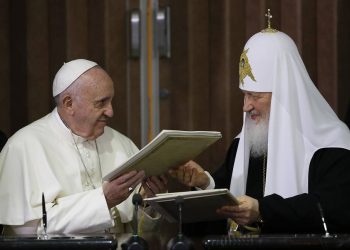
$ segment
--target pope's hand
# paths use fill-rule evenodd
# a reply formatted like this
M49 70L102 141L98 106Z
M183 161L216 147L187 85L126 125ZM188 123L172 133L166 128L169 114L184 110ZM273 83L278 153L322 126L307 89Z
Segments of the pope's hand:
M194 161L190 161L180 166L169 170L169 174L173 177L175 178L181 183L185 184L186 186L193 187L198 187L202 189L203 189L207 188L210 182L210 180L206 173L204 171L202 167L195 162Z
M126 173L109 182L105 182L103 185L103 190L106 201L109 208L111 208L117 205L127 199L128 197L136 187L139 183L141 183L145 176L145 175L144 171L133 171Z
M168 181L167 177L163 174L159 176L153 176L149 177L142 182L142 188L141 193L143 197L143 198L152 197L159 193L163 193L167 192L168 188L167 185Z

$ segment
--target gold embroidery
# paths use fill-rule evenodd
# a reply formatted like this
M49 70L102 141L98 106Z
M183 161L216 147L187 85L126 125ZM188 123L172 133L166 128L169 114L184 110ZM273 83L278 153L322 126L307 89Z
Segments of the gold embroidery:
M247 53L249 49L246 49L245 51L244 49L240 57L239 70L239 80L242 85L245 83L243 81L246 76L248 76L254 81L256 81L254 76L252 72L251 66L250 66L248 58L246 54Z

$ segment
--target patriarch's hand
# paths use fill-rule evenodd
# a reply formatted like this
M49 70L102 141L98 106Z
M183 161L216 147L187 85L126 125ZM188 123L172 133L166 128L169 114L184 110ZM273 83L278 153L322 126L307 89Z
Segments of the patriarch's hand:
M257 222L260 217L259 206L259 202L255 199L251 197L247 196L241 196L237 198L239 202L239 205L231 206L224 206L217 210L218 213L224 215L225 217L233 219L237 224L242 225L249 225L255 222Z
M177 167L170 170L169 169L169 174L183 184L190 187L198 187L202 189L206 189L210 183L210 179L204 171L202 167L195 162L194 161L190 161L182 165Z

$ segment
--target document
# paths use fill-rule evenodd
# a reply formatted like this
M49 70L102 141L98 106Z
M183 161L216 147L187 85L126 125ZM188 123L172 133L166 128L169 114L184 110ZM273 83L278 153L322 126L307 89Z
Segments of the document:
M103 177L103 181L109 181L124 173L134 170L144 170L147 177L155 175L159 175L165 172L171 167L175 167L193 159L222 137L221 133L216 131L191 131L169 130L163 130L149 143L138 152L123 163L115 168L114 170Z
M212 221L226 218L216 213L217 209L225 205L236 205L240 202L232 195L228 189L213 189L211 190L204 190L181 192L158 194L154 197L144 199L144 202L150 205L170 222L178 222L179 218L179 210L177 197L181 197L183 201L182 205L182 222L184 223L204 221Z

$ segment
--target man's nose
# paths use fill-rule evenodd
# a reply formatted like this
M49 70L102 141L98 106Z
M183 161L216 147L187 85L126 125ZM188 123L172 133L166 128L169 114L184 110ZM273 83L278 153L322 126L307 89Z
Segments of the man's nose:
M254 107L251 100L249 99L251 98L246 97L244 98L243 111L245 112L249 112L254 109Z
M112 105L112 103L109 103L109 105L107 107L105 112L104 112L106 116L111 117L113 117L114 113Z

